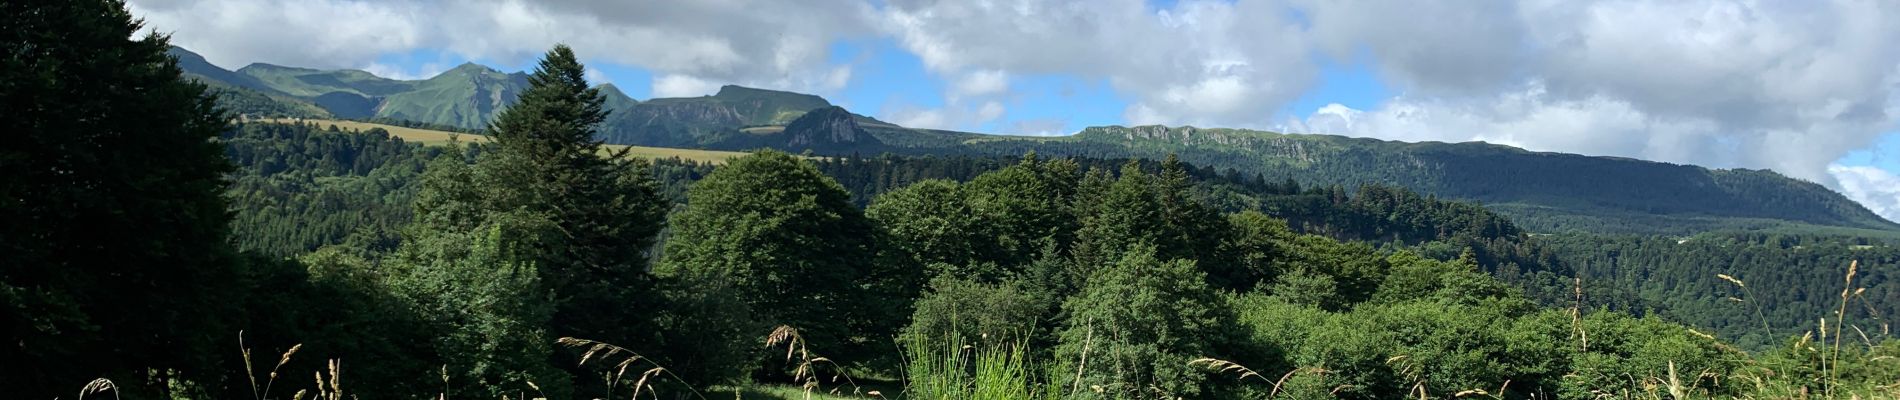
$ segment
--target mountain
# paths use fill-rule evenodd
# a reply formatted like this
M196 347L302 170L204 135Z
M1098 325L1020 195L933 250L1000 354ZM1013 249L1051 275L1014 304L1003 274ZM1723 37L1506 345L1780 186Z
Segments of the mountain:
M273 89L267 84L252 77L227 70L210 63L200 55L177 47L171 47L167 53L177 59L183 76L207 85L209 89L219 94L219 103L223 108L236 114L263 117L328 118L334 116L328 110L306 101Z
M1094 126L1068 137L1023 137L909 128L855 114L814 95L728 85L711 96L635 100L610 84L599 86L611 114L599 129L601 139L612 144L726 150L769 148L829 155L895 153L917 155L1019 155L1031 151L1060 156L1158 159L1173 153L1193 164L1279 180L1294 179L1307 188L1375 184L1399 186L1438 197L1481 202L1535 233L1577 232L1681 235L1724 230L1764 230L1900 236L1900 225L1882 218L1862 206L1822 186L1761 170L1722 170L1620 158L1537 152L1483 143L1411 143L1327 135L1286 134L1238 129L1149 126ZM525 74L500 72L471 62L420 81L392 80L357 70L325 70L256 64L234 71L223 70L182 49L173 49L187 75L230 93L225 102L243 104L242 110L290 115L324 113L344 118L383 118L479 130L527 86Z
M1149 126L1135 127L1090 127L1070 139L1080 148L1114 147L1147 156L1177 153L1185 161L1206 165L1231 166L1244 171L1301 177L1308 184L1389 184L1443 197L1480 201L1533 231L1554 232L1571 231L1676 234L1732 229L1770 229L1792 224L1880 231L1900 231L1900 225L1884 219L1858 204L1818 184L1789 178L1768 170L1713 170L1700 167L1629 159L1531 151L1487 143L1412 143L1327 135L1282 134L1247 130Z
M480 129L501 109L512 102L527 85L525 74L500 72L474 63L465 64L424 80L399 80L386 78L361 70L326 70L255 63L231 72L204 61L202 57L187 50L174 47L171 52L178 57L185 75L216 88L245 90L228 90L231 102L245 104L226 107L240 114L266 117L285 116L360 119L382 118L469 129ZM280 112L279 109L293 109L301 112Z
M485 126L497 111L514 102L521 92L528 87L527 75L522 73L503 73L477 64L467 63L426 80L415 82L408 90L387 95L375 113L377 117L424 122L462 127L477 128Z
M600 84L597 88L605 99L603 107L608 110L627 110L640 102L627 95L612 83Z
M415 86L413 82L383 78L368 72L359 70L323 70L282 66L260 63L255 63L239 69L236 72L262 82L271 88L292 95L302 97L314 97L335 92L342 92L367 97L385 96L410 90Z
M659 98L637 103L625 103L627 108L613 109L602 130L603 139L611 143L634 145L673 147L690 146L731 148L738 145L731 142L752 142L748 135L759 134L760 130L743 131L753 128L788 124L808 111L831 106L829 102L818 96L729 85L722 87L715 95L689 98Z

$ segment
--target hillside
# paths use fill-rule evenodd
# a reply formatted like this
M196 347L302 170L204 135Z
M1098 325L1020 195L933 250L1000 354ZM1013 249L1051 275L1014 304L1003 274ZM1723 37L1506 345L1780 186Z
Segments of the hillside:
M1290 176L1312 184L1391 184L1438 196L1483 202L1535 231L1593 231L1680 234L1722 229L1784 228L1791 224L1885 231L1900 229L1864 207L1818 184L1797 180L1766 170L1713 170L1700 167L1629 159L1527 151L1512 147L1481 143L1413 143L1324 135L1294 135L1246 130L1116 126L1088 128L1073 138L1076 142L1109 145L1151 155L1174 153L1191 162Z
M355 132L369 132L380 129L389 136L406 142L427 145L445 145L451 142L480 143L490 140L488 136L366 122L342 120L310 119L268 119L253 121L266 124L309 125L324 128L334 127L340 131ZM640 146L614 145L606 145L605 151L626 151L629 157L653 159L676 159L711 164L723 164L726 160L745 155L740 152Z
M608 108L612 111L602 130L603 138L611 143L654 146L687 146L733 148L727 141L746 141L741 131L745 127L787 124L811 110L830 106L829 102L816 96L727 85L714 95L691 98L662 98L641 102L615 100L618 89L609 94L609 105L622 104L621 108Z
M1825 187L1762 170L1723 170L1619 158L1536 152L1485 143L1411 143L1326 135L1283 134L1251 130L1148 126L1091 127L1069 137L1022 137L908 128L849 112L818 96L728 85L711 96L635 100L611 85L602 85L610 115L599 131L603 141L621 145L719 150L776 149L832 155L892 153L914 155L1018 155L1031 151L1070 156L1162 158L1171 153L1194 164L1316 186L1393 185L1440 197L1481 202L1535 233L1567 232L1687 235L1704 232L1739 230L1900 237L1900 227ZM322 70L255 64L234 72L221 70L184 50L174 49L188 75L234 93L225 102L252 115L357 119L382 118L479 130L526 85L524 74L503 72L468 63L421 82L393 80L354 70Z

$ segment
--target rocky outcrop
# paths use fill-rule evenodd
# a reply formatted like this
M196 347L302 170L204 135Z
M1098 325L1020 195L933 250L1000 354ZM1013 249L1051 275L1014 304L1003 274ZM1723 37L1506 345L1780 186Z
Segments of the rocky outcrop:
M805 148L835 144L855 144L864 141L876 141L859 125L855 116L841 107L831 106L810 111L787 125L783 133L787 138L787 146L795 148Z

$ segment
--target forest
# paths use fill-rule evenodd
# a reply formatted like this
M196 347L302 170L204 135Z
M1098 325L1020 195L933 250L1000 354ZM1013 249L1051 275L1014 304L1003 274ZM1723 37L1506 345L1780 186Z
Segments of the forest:
M1885 319L1900 302L1888 279L1900 255L1891 239L1730 231L1676 237L1533 232L1484 207L1384 185L1353 185L1190 164L1177 157L922 155L814 156L764 149L718 163L636 157L605 147L597 127L611 115L574 51L557 44L537 62L517 103L498 112L484 142L424 147L378 131L235 118L218 89L186 79L164 35L146 34L117 1L60 1L0 5L5 66L0 69L0 121L15 127L0 154L0 363L0 386L16 398L277 399L902 398L906 399L1889 398L1900 396L1900 347Z

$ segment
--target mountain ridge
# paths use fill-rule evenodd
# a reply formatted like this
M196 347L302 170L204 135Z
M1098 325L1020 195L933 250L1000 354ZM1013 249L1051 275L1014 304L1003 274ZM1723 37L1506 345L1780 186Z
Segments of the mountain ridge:
M1821 185L1762 170L1720 169L1626 158L1535 151L1484 142L1406 142L1322 134L1296 134L1243 129L1159 126L1094 126L1062 137L1033 137L908 128L850 112L817 95L726 85L713 95L635 100L609 83L598 86L611 113L598 131L601 139L612 144L728 150L767 148L832 155L859 153L1018 155L1030 151L1062 156L1162 158L1173 153L1193 164L1268 176L1298 178L1307 186L1379 184L1395 185L1436 196L1481 202L1534 230L1683 235L1727 229L1762 230L1809 226L1858 232L1900 232L1900 226ZM257 64L226 72L178 48L187 75L240 89L254 89L266 99L304 101L341 118L383 118L479 129L526 87L525 73L507 73L469 62L425 80L404 81L382 78L360 70L324 70Z

